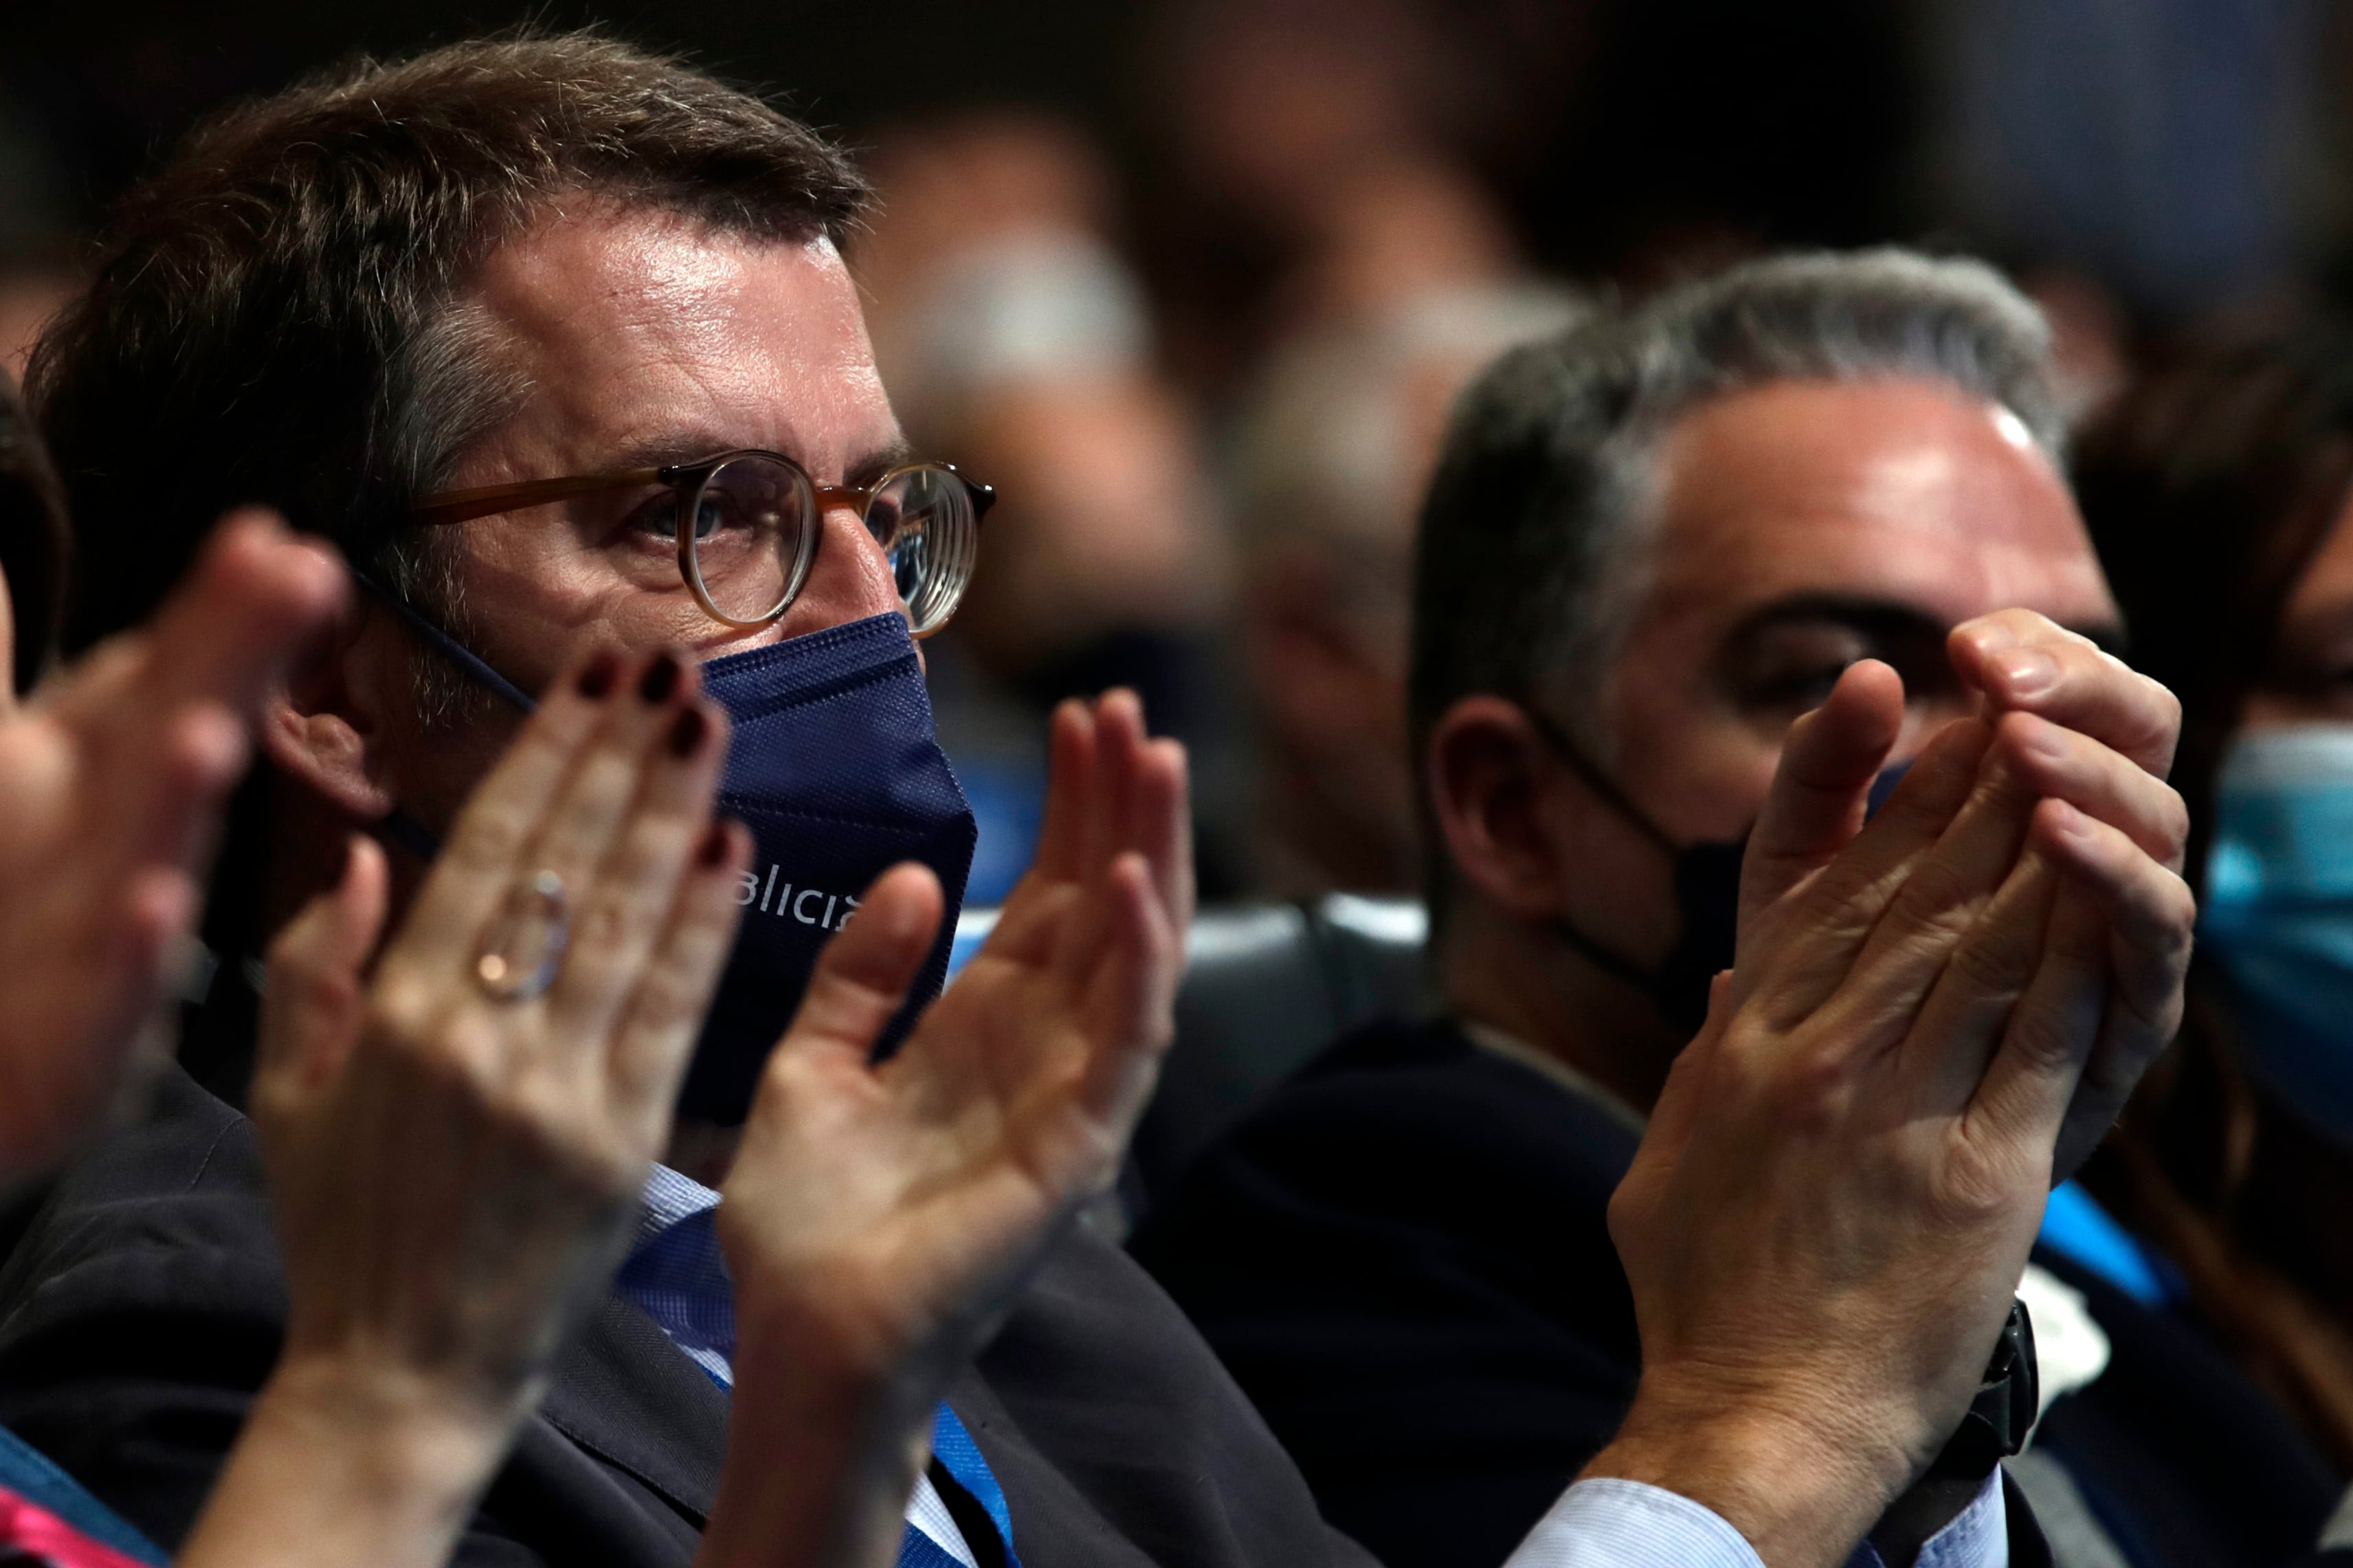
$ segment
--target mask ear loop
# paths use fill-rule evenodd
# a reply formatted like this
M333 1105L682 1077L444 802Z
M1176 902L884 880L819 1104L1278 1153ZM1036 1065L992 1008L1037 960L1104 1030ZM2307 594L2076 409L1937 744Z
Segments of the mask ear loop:
M1517 705L1552 752L1576 773L1588 788L1672 858L1686 847L1673 839L1658 824L1630 799L1618 784L1589 759L1561 725L1530 701L1517 701Z
M536 710L537 701L527 693L372 574L354 568L352 574L360 586L466 675L525 715ZM442 846L438 838L399 806L396 806L376 826L382 836L427 863L437 858Z
M1691 847L1677 843L1651 817L1634 804L1619 784L1589 759L1561 725L1533 703L1521 700L1516 704L1554 753L1576 773L1583 784L1615 812L1661 848L1679 871ZM1598 968L1651 999L1663 1014L1672 1011L1666 967L1645 968L1596 939L1563 915L1548 922L1557 938Z
M525 715L535 711L538 701L370 573L354 569L353 575L362 587L467 675Z

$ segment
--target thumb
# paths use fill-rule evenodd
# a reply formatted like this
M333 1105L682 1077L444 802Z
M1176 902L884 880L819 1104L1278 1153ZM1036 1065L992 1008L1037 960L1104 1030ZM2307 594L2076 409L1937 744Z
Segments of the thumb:
M903 1001L932 945L943 916L944 900L936 875L920 863L907 862L888 869L868 890L853 917L821 952L799 1009L777 1049L778 1054L853 1053L861 1063Z
M387 908L387 873L383 849L369 838L353 835L340 884L312 899L271 946L258 1053L256 1096L302 1096L337 1075L351 1051L361 1006L361 973L381 932Z

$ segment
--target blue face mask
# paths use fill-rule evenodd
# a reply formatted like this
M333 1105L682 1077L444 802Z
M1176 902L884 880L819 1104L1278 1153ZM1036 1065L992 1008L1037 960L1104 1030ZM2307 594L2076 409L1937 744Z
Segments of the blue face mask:
M756 847L739 890L743 923L682 1089L680 1115L731 1125L745 1120L763 1064L798 1006L818 951L855 911L859 898L881 871L903 860L922 861L936 873L947 900L940 932L905 1005L880 1041L879 1055L894 1048L942 987L976 837L975 818L935 738L932 708L906 619L893 612L710 661L700 668L704 690L728 712L733 731L715 809L749 828ZM425 638L475 679L527 712L536 702L448 634L388 595L380 595ZM438 844L398 813L387 831L429 858Z
M2199 926L2200 944L2220 963L2229 983L2246 1068L2274 1098L2341 1143L2353 1148L2353 724L2317 723L2250 732L2233 742L2218 777L2215 829Z

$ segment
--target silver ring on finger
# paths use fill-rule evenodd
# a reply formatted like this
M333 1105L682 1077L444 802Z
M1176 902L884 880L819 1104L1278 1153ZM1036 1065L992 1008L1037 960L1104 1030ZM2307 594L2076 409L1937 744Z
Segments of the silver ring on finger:
M512 886L501 907L483 933L474 965L478 985L491 1000L510 1004L527 1002L545 994L554 984L569 938L569 901L563 879L552 869L543 869Z

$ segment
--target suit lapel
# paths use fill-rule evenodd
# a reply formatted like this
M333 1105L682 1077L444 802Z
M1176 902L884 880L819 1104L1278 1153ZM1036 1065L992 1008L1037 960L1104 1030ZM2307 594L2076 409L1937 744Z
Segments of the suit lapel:
M657 1491L701 1528L715 1499L725 1441L728 1396L698 1364L684 1354L643 1310L617 1296L608 1295L559 1356L555 1382L539 1412L549 1423L583 1447Z

